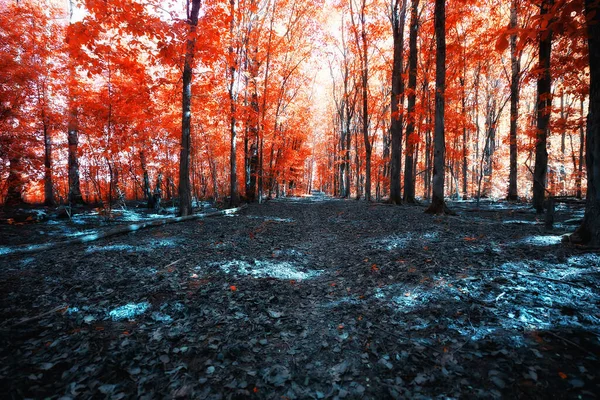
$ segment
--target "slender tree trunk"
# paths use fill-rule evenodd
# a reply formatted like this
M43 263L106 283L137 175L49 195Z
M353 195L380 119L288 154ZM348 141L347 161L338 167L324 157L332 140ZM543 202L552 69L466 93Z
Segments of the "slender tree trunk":
M55 203L54 198L54 194L52 176L52 147L48 124L48 122L45 115L43 115L43 125L44 147L44 204L48 206L53 206Z
M435 0L434 21L436 41L436 82L435 105L434 136L434 153L432 201L426 212L436 214L441 214L448 211L444 199L445 156L445 127L444 129L445 107L446 49L445 30L445 0Z
M404 86L404 82L402 78L403 66L404 34L404 30L407 0L402 0L402 6L399 10L399 0L393 0L392 13L393 49L392 84L391 99L391 123L390 127L391 143L390 178L390 202L394 204L400 204L402 199L401 194L401 165L403 113L401 107L403 102Z
M147 208L153 209L155 205L150 183L149 174L147 169L147 165L145 151L141 150L140 153L140 161L143 174L143 188L144 196L147 202Z
M186 42L186 52L184 61L183 80L182 103L182 132L180 156L179 185L179 215L186 216L192 213L191 191L189 174L191 135L191 109L192 87L192 72L196 41L194 37L197 25L200 5L200 0L191 0L192 8L188 12L189 36Z
M579 130L580 135L578 164L576 180L576 197L580 200L582 197L582 187L583 167L584 159L585 137L585 129L582 123ZM581 98L580 103L580 115L583 120L584 113L584 100L585 99Z
M251 97L249 115L249 152L248 156L249 170L249 184L247 190L246 196L249 202L257 201L257 184L259 161L259 108L256 84L257 75L256 66L256 60L251 60L252 65L251 70L254 88Z
M509 184L507 200L514 201L518 199L518 177L517 172L518 148L517 144L519 95L520 63L520 59L517 48L517 34L513 33L510 37L511 69L510 96L510 118L509 149L510 153L509 172ZM518 0L512 0L510 14L510 29L516 30L518 22Z
M595 247L600 247L600 5L598 1L592 0L585 0L585 9L587 25L590 72L589 110L587 122L586 155L586 167L588 175L585 215L581 225L571 237L571 241L583 243Z
M231 41L228 52L230 60L228 90L229 94L230 112L229 118L230 140L230 189L229 187L230 203L230 207L237 207L240 201L238 188L237 175L237 155L236 110L235 83L236 61L234 60L233 39L235 7L235 0L230 0L230 11L231 15L230 28Z
M362 130L366 156L365 175L365 201L371 201L371 166L372 148L369 137L369 125L368 102L368 72L367 49L365 26L364 22L362 23L363 29L362 35L363 41L363 57L364 61L363 78L363 86L362 90L363 92L362 113L363 123Z
M345 136L346 142L344 158L345 167L344 172L344 191L343 198L350 198L351 192L351 154L351 139L352 139L350 131L351 117L349 113L349 109L350 105L348 105L348 111L346 117L346 131ZM356 105L352 104L352 108Z
M69 116L67 129L68 149L68 203L72 205L77 204L84 204L83 198L81 193L79 171L78 144L79 137L78 116L74 98L74 87L76 83L76 76L73 57L70 52L69 55L68 97L68 104ZM73 11L74 7L73 0L69 0L68 4L70 15L70 22L72 19Z
M431 184L432 156L431 152L432 148L431 137L431 132L429 128L427 128L425 134L425 162L424 185L424 199L430 199L431 191ZM428 120L428 124L430 123Z
M465 122L463 122L462 133L462 180L463 200L467 200L468 196L468 144L469 146L466 124L467 113L466 108L465 78L466 73L464 73L461 82L461 113L465 119Z
M540 32L539 51L539 67L542 71L537 83L537 126L535 150L534 183L533 181L533 205L537 213L543 213L548 163L547 138L549 133L551 108L551 83L550 64L552 41L552 32L550 28L546 28ZM545 18L553 4L553 0L543 0L540 11L541 21Z
M71 104L70 107L70 116L67 130L68 136L68 184L69 188L68 195L68 201L70 205L84 204L80 186L78 148L79 134L77 114L75 106Z
M409 40L409 59L408 96L407 115L408 121L406 131L406 146L405 163L404 186L404 201L408 203L415 203L415 185L414 164L415 144L418 138L414 137L416 115L415 114L417 77L417 59L418 55L417 40L419 23L418 12L419 0L413 0L411 10L411 18Z

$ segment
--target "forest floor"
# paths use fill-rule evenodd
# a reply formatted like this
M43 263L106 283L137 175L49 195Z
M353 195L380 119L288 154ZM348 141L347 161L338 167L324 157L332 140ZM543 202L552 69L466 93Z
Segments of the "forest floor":
M486 398L499 397L532 399L600 397L600 253L560 243L561 235L573 231L583 212L578 206L558 207L556 228L548 233L528 205L484 202L478 210L472 202L449 203L458 216L426 216L422 206L398 206L332 199L318 195L252 204L238 214L171 224L86 243L26 254L16 252L16 245L56 241L105 229L115 223L96 216L76 216L73 220L0 225L0 390L3 398L261 398L276 399L367 398Z

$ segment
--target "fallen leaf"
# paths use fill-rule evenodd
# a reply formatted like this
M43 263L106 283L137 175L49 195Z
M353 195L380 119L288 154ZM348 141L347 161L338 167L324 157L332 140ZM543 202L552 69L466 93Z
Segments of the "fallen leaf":
M565 373L561 372L558 373L558 374L561 378L562 379L566 379L568 377Z

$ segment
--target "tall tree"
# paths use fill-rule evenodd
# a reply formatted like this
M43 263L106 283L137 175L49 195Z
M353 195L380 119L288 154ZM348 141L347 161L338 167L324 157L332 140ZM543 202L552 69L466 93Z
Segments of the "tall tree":
M445 162L445 129L444 125L445 111L445 90L446 68L445 12L445 0L436 0L434 12L434 21L436 41L436 81L435 104L434 137L434 157L433 168L432 201L426 212L434 214L442 214L450 211L447 207L444 200Z
M581 224L574 234L570 237L573 242L587 244L594 247L600 246L600 0L585 0L585 7L586 21L588 36L589 65L590 77L589 106L587 124L586 155L586 166L588 178L585 214Z
M189 174L190 154L191 109L192 89L192 73L196 39L195 37L198 20L200 5L200 0L192 0L190 10L188 1L187 22L189 26L189 34L186 40L186 50L184 62L183 77L182 106L182 131L180 157L179 182L179 214L183 217L192 213L191 190Z
M404 83L402 75L403 69L404 37L404 30L407 0L402 0L402 4L400 8L400 0L392 0L391 19L393 38L393 54L392 77L391 106L391 124L390 128L391 140L390 183L390 202L398 205L401 201L401 164L403 112L401 108L403 102L404 90Z
M355 35L355 42L359 56L360 68L361 72L360 77L362 104L361 121L362 123L361 128L366 156L365 157L365 200L371 201L371 169L372 147L369 134L369 113L368 102L369 66L367 32L366 0L362 0L357 11L358 14L355 18L353 7L354 0L350 0L350 12L353 28ZM357 174L357 198L360 197L359 183L359 178ZM360 32L359 30L358 23L360 23ZM359 161L358 154L357 155L357 161Z
M72 24L74 8L74 0L69 0L68 4L69 10L69 26L67 29L67 35L66 40L67 44L68 62L67 92L68 114L67 136L68 144L68 201L71 205L84 203L80 187L79 162L78 148L79 136L77 108L75 96L76 86L78 82L76 76L75 68L74 49L75 43L72 43L69 39L72 34Z
M517 35L516 31L518 24L518 8L519 0L511 0L509 29L511 29L510 44L511 75L510 88L510 122L509 145L510 156L509 167L509 183L507 199L510 201L514 201L518 199L517 161L518 153L517 139L518 119L520 69L520 53L517 48Z
M548 164L547 139L549 133L551 109L552 104L550 63L552 44L552 31L550 21L551 17L550 10L553 4L553 0L543 0L540 9L539 63L538 68L540 72L537 81L537 98L536 96L537 110L536 139L535 146L535 162L533 180L533 205L537 213L543 213L544 209L544 201L546 189L546 183Z
M229 192L230 196L230 206L234 207L238 205L240 200L239 195L237 177L237 143L236 120L236 95L235 91L236 79L236 70L238 63L238 56L234 51L234 36L235 18L236 14L235 9L235 0L230 0L230 42L228 50L228 62L227 75L228 81L229 109L230 151L229 155L230 159L230 188Z
M409 40L409 66L408 89L408 100L407 111L408 119L406 131L406 146L405 163L404 186L404 201L408 203L415 203L415 185L414 162L415 143L419 140L414 137L416 115L415 117L416 92L417 78L417 50L417 40L419 23L418 10L419 0L413 0L411 10L411 18Z

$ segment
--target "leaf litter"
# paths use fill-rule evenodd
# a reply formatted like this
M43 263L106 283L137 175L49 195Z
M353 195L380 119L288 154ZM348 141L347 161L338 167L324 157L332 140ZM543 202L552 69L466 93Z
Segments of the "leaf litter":
M244 214L250 218L219 218L161 227L99 242L97 252L82 244L37 254L29 261L6 252L0 259L1 311L0 384L12 398L32 397L191 398L395 398L592 397L600 391L600 338L599 255L551 242L540 244L527 238L562 236L568 223L549 235L539 224L501 223L526 209L495 202L474 212L468 202L456 203L460 218L424 216L422 207L397 207L326 199L322 195L250 206ZM562 223L578 215L578 209L561 209L557 216ZM100 229L89 216L83 229ZM61 224L47 224L58 231Z

